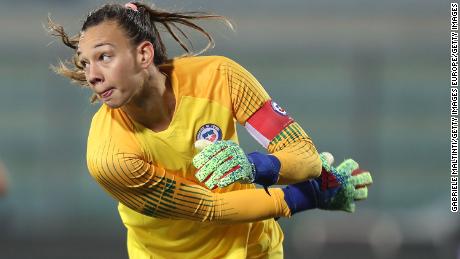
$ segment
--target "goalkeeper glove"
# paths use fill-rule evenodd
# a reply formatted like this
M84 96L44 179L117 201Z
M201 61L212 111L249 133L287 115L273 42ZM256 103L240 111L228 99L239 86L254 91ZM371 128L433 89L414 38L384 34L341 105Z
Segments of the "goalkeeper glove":
M369 172L359 169L358 163L351 159L347 159L336 168L332 167L333 159L331 153L321 153L320 157L322 161L322 171L320 176L314 179L308 181L286 186L283 190L285 194L285 199L291 211L291 214L302 211L314 208L318 208L326 210L341 210L351 212L355 212L355 205L354 201L366 199L368 195L367 186L372 183L372 178Z
M266 187L273 184L278 180L279 172L281 164L275 156L267 155L258 152L254 152L246 155L239 145L231 141L216 141L215 143L205 140L198 140L195 144L196 149L201 150L193 159L192 163L198 170L195 175L200 182L204 182L207 187L211 189L218 187L223 188L235 182L248 183L257 183Z

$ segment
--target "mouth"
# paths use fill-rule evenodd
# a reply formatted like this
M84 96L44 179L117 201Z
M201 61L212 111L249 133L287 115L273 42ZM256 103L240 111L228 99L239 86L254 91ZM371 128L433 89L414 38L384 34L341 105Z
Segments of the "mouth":
M109 88L101 93L99 93L100 97L103 99L105 99L111 96L113 92L114 88L115 87L110 87L112 88Z

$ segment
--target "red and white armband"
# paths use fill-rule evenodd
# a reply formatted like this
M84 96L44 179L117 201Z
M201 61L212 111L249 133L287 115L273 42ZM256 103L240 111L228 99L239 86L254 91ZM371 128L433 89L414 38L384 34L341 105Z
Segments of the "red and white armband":
M295 121L287 113L284 109L280 107L277 103L271 100L269 100L247 120L244 126L249 133L254 138L265 148L267 148L270 142L282 131L290 124Z

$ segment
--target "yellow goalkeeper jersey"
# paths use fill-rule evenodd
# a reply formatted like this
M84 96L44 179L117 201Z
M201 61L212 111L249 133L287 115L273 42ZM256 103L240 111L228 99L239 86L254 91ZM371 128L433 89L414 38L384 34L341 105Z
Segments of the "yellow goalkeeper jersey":
M173 89L176 100L176 107L169 127L162 132L155 132L135 122L120 109L112 109L103 104L93 118L88 139L87 157L88 167L93 178L113 197L119 201L119 213L128 233L128 252L132 259L155 258L249 258L269 254L274 251L282 251L283 235L279 226L272 218L291 215L281 190L276 188L270 189L270 196L260 189L255 189L254 185L236 183L226 188L210 191L194 178L196 170L190 162L196 153L194 142L199 139L218 140L223 139L238 142L235 121L242 124L270 99L268 95L254 77L242 67L228 58L215 56L211 57L193 57L179 58L160 66L160 70L166 75ZM269 151L278 156L282 164L282 173L296 170L297 163L287 163L293 156L302 159L304 166L317 166L316 150L308 137L294 121L268 147ZM257 204L247 206L247 196L257 200ZM294 147L295 153L289 152L289 146Z

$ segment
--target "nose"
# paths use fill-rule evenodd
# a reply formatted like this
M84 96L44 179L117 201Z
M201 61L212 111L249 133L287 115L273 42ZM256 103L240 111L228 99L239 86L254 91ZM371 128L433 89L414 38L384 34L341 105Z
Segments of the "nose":
M103 82L104 80L104 78L100 70L97 65L90 64L90 67L88 68L87 77L89 84L94 87L95 86Z

